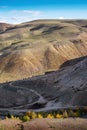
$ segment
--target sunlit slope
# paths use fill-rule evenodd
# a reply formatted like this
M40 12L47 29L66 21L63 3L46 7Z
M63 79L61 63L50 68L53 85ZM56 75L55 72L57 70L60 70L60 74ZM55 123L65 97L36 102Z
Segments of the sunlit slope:
M21 79L33 76L33 75L37 75L42 74L48 71L53 71L58 69L62 63L63 63L68 60L87 55L87 21L85 20L37 20L35 21L29 22L18 25L0 24L0 49L1 47L0 54L0 82L4 82L5 81Z

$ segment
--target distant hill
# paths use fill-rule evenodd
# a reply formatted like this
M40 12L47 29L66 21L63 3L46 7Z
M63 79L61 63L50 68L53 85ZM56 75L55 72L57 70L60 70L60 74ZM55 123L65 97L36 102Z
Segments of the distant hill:
M17 25L13 25L2 23L0 23L0 82L10 81L13 80L22 79L34 76L35 75L39 75L43 74L48 71L53 71L58 69L65 61L80 57L85 56L87 55L87 20L35 20L37 21L33 21Z

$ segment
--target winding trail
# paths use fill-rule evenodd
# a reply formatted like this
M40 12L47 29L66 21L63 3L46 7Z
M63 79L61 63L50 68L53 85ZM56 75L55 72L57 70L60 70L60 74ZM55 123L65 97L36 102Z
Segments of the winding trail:
M10 82L12 83L9 83L9 86L13 88L21 89L25 91L25 90L28 91L32 92L33 93L40 98L36 101L31 103L25 104L27 105L23 105L16 107L11 107L14 109L21 108L29 106L32 106L37 103L41 103L42 104L47 103L47 102L46 98L45 100L43 96L36 91L32 89L26 88L21 87L13 85L14 82Z

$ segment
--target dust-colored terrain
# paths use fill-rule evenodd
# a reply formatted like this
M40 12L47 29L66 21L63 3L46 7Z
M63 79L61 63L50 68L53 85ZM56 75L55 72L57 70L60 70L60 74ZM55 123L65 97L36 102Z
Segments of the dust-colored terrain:
M37 119L33 120L23 123L18 120L11 120L11 119L0 121L0 127L3 128L0 130L4 130L3 129L6 130L87 130L87 119L73 118L74 119L70 118L69 118L67 119Z
M58 71L47 73L45 75L33 77L25 80L19 80L17 81L0 84L0 100L0 108L2 108L2 110L6 109L10 111L11 113L11 110L15 111L15 113L19 113L24 111L23 110L45 111L48 110L55 110L59 108L68 107L74 107L79 106L77 107L83 106L87 106L87 100L83 100L86 99L87 99L87 57L82 57L77 59L68 61L64 63Z
M0 24L0 82L10 81L20 79L27 78L36 75L44 74L46 71L50 71L57 70L60 66L63 63L68 60L87 55L87 20L38 20L30 22L29 22L18 25L11 25L3 23Z
M37 20L35 21L29 22L18 25L13 25L2 23L0 25L0 116L8 115L9 113L13 115L21 115L27 111L31 110L37 112L42 111L55 111L59 109L65 109L69 108L72 109L78 107L82 107L87 108L87 49L87 20ZM37 119L29 121L24 123L19 120L15 120L9 119L0 121L0 129L11 130L71 130L87 130L87 118L80 119L82 118L68 118L66 119Z

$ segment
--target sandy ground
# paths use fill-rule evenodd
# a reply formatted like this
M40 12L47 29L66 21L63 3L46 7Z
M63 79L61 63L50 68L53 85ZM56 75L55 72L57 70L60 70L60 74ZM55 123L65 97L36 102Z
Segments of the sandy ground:
M87 119L75 118L69 118L67 119L37 119L26 122L24 122L24 123L19 120L13 119L9 119L0 121L0 130L87 130Z
M18 125L22 122L20 120L14 119L7 119L5 120L1 120L0 123L0 130L18 130Z

